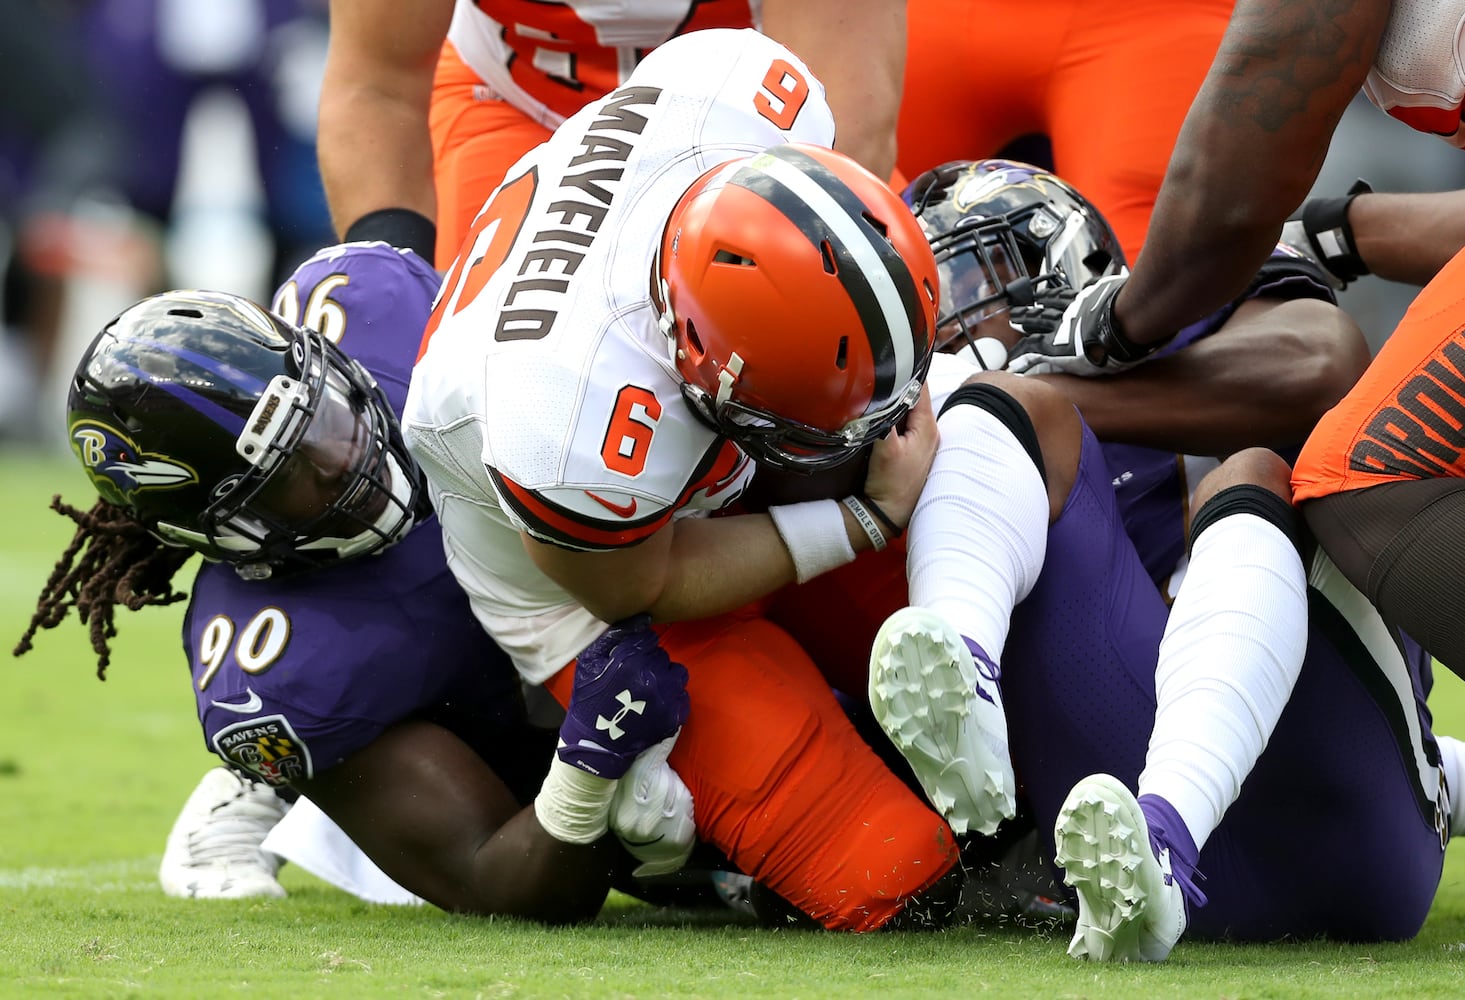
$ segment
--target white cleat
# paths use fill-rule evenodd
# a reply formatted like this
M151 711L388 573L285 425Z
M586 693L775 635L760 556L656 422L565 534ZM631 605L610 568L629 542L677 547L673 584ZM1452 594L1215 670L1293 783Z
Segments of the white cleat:
M963 638L941 616L921 607L907 607L893 614L881 627L872 649L869 682L870 703L879 724L912 767L930 802L958 835L971 831L992 835L1002 821L1016 815L1015 780L1008 750L1007 725L997 685L980 677Z
M289 808L268 786L245 779L223 766L208 771L188 799L168 836L159 876L164 893L171 897L222 899L261 897L283 898L287 892L276 879L280 858L260 849L261 842Z
M1188 925L1181 886L1166 879L1170 872L1168 848L1157 859L1150 846L1148 825L1136 798L1118 779L1103 773L1084 778L1072 789L1058 815L1055 830L1055 860L1064 870L1064 881L1076 890L1079 906L1078 922L1067 952L1071 957L1096 961L1164 961Z

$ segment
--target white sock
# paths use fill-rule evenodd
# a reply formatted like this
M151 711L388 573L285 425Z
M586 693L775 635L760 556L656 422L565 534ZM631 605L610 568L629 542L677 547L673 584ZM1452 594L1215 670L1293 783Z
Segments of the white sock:
M1046 550L1049 504L1042 476L1014 434L993 414L975 405L956 405L939 419L940 441L933 465L907 531L907 565L910 603L936 612L998 662L1008 634L1012 609L1031 590L1041 570Z
M1157 709L1144 770L1139 778L1138 793L1162 796L1178 811L1199 850L1219 823L1266 744L1299 676L1307 642L1306 578L1299 554L1277 526L1254 514L1236 513L1215 521L1195 539L1188 572L1172 608L1162 641L1156 673Z

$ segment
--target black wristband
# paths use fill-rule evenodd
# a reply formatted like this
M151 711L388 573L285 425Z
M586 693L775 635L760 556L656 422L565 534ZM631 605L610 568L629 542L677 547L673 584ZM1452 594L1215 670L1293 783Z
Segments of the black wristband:
M863 504L876 519L880 521L888 538L895 538L903 534L904 529L898 527L892 519L872 500L864 492L857 492L854 497Z
M1358 254L1348 214L1352 200L1362 193L1371 193L1372 189L1365 180L1358 179L1343 197L1309 199L1303 205L1300 213L1304 229L1315 250L1328 270L1345 284L1372 272Z
M1094 324L1094 336L1084 343L1084 353L1088 360L1097 367L1104 367L1110 360L1124 364L1129 364L1139 361L1163 346L1169 338L1150 344L1141 345L1133 343L1124 334L1114 314L1114 303L1125 282L1118 281L1113 283L1103 293L1103 300L1092 305L1097 312Z
M429 264L435 264L436 223L417 212L401 208L388 208L374 211L363 216L347 228L342 242L358 242L381 241L395 247L411 250Z

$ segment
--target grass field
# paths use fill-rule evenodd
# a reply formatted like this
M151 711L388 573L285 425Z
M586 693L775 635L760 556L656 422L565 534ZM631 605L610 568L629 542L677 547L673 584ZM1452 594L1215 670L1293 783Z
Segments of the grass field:
M434 910L367 906L290 867L281 875L291 897L269 902L185 902L163 898L155 879L163 839L181 803L213 758L203 749L178 638L179 607L123 614L108 682L99 684L83 631L74 624L40 636L36 651L0 669L0 997L200 997L580 997L929 997L1456 997L1465 995L1465 853L1454 849L1434 912L1419 939L1405 944L1367 947L1317 943L1265 947L1183 944L1159 967L1088 966L1065 958L1066 934L975 926L937 934L881 934L859 937L756 929L731 914L659 910L616 896L596 925L554 932L522 923L453 917ZM44 508L55 491L84 506L91 501L84 478L68 462L1 451L0 635L11 648L28 620L38 588L70 535L69 523ZM1434 706L1439 730L1465 733L1465 692L1453 677L1444 677ZM1298 865L1309 863L1307 844L1298 844Z

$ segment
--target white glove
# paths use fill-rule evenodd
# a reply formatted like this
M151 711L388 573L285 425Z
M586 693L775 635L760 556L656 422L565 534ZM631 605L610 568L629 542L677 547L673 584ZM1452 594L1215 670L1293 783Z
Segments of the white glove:
M632 873L639 877L667 874L681 869L689 857L696 842L692 796L689 790L666 760L678 736L674 734L641 753L618 783L610 808L610 827L627 851L641 863Z
M1007 370L1021 374L1063 373L1081 376L1109 375L1134 366L1160 345L1144 347L1127 343L1114 327L1112 312L1114 298L1127 279L1127 271L1097 279L1075 294L1067 287L1039 293L1035 304L1012 309L1010 323L1025 334L1009 354Z

